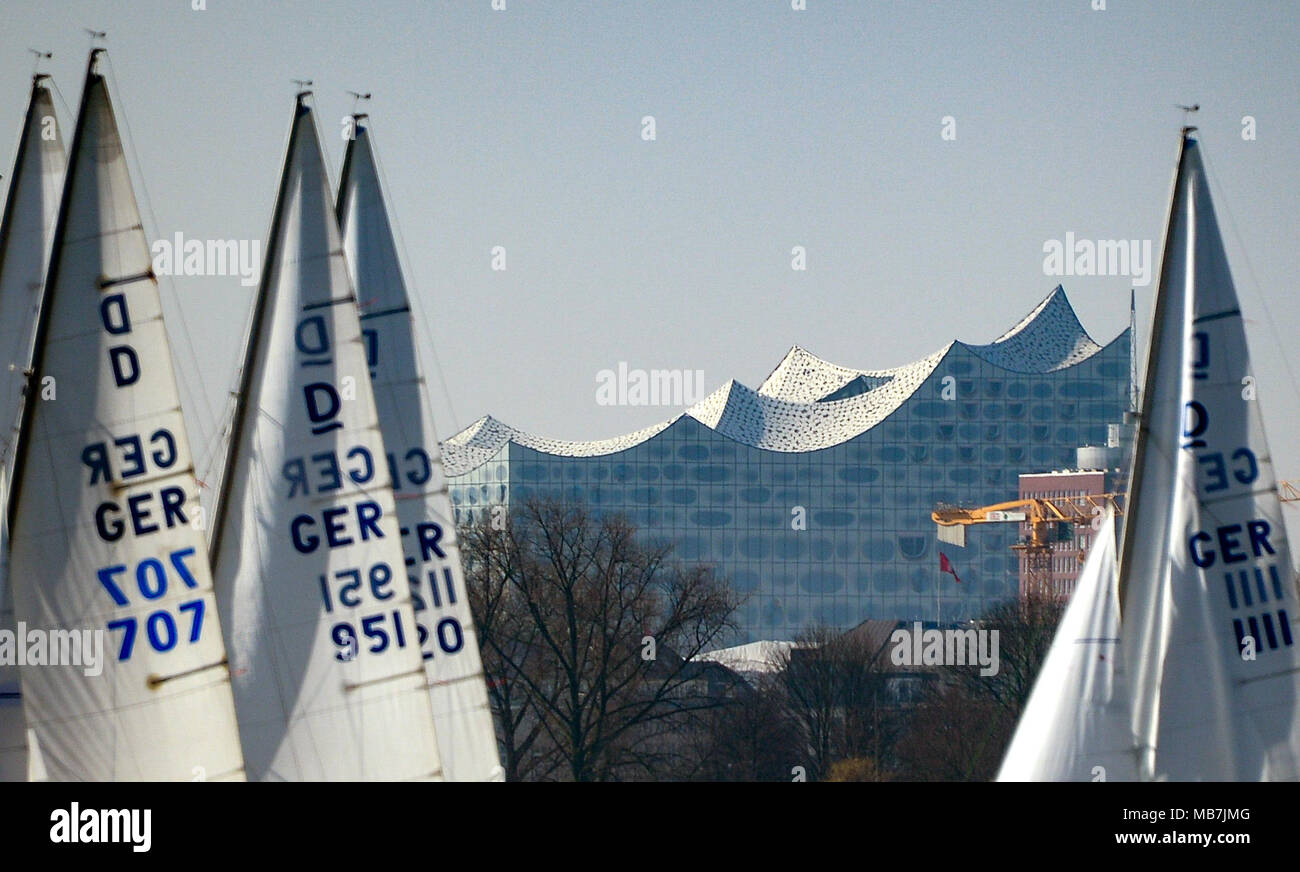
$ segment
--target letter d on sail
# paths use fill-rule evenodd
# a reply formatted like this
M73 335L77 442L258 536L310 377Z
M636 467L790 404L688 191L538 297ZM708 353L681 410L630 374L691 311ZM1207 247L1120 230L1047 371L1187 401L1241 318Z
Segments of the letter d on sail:
M115 381L117 387L126 387L139 381L140 373L138 357L134 349L129 346L116 346L109 349L109 354Z
M309 418L312 424L312 434L319 435L333 429L342 427L342 423L336 420L340 407L339 396L332 384L321 382L304 385L304 392ZM326 405L322 406L321 396Z

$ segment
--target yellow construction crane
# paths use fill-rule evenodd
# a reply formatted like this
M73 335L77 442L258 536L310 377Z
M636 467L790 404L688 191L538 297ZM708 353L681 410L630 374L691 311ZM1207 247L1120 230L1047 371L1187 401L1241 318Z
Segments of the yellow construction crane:
M1026 525L1026 537L1010 547L1024 556L1026 588L1042 593L1051 591L1051 559L1055 543L1048 528L1067 524L1071 527L1090 525L1109 507L1118 515L1122 514L1121 494L1107 493L1056 498L1028 498L975 508L944 505L937 506L931 517L937 523L939 540L964 547L966 527L979 524L1012 522Z
M1278 486L1280 500L1285 503L1290 502L1300 502L1300 489L1295 482L1288 481L1279 481Z

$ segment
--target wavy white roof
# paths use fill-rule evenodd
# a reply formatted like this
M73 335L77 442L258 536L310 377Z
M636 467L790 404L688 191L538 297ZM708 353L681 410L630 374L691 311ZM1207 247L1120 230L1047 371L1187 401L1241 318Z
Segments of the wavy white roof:
M1001 368L1018 373L1047 373L1078 364L1101 350L1082 327L1060 285L1015 326L990 344L977 346L954 341L921 360L889 370L856 370L832 364L795 345L756 391L732 379L697 404L665 422L612 439L581 442L544 439L510 427L487 415L444 443L444 456L448 476L462 475L490 460L508 441L556 456L585 457L618 453L642 443L686 416L739 443L780 453L820 450L849 440L882 422L915 392L956 345Z

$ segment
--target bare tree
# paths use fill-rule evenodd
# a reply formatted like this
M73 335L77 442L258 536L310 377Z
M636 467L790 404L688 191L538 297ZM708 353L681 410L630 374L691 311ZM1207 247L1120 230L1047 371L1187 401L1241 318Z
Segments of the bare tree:
M793 767L805 759L800 751L801 737L798 726L789 716L780 677L771 674L754 677L752 686L748 684L738 690L727 703L702 713L695 758L698 762L691 776L696 780L719 781L791 781Z
M842 632L820 625L807 630L781 659L779 676L788 715L798 726L807 760L807 774L812 781L828 779L834 762L851 757L870 757L878 763L888 754L897 732L897 716L890 702L888 683L890 671L887 642L868 633Z
M470 604L474 616L488 688L489 699L495 718L506 781L543 781L562 768L563 762L546 738L541 718L542 711L529 688L511 675L511 663L525 663L537 650L536 633L520 597L514 594L512 580L518 576L517 553L509 536L485 522L465 528L461 533ZM559 692L558 686L549 689L552 697Z
M1030 597L997 606L977 623L981 629L999 631L999 669L995 675L982 675L977 665L937 667L938 679L931 684L926 700L913 712L900 752L901 764L907 777L919 780L991 780L995 775L1053 639L1064 605L1048 597Z
M670 546L645 544L622 516L594 516L581 504L537 499L511 510L496 530L488 516L465 534L466 565L477 627L494 686L492 700L503 736L504 754L519 778L565 776L577 782L663 775L674 755L673 730L692 714L718 704L693 657L715 644L732 626L737 597L709 566L686 566L672 559Z
M899 742L898 757L903 777L909 780L930 781L988 781L995 775L1015 720L1007 710L985 698L972 695L968 688L950 685L932 694L929 699L913 710L908 731Z

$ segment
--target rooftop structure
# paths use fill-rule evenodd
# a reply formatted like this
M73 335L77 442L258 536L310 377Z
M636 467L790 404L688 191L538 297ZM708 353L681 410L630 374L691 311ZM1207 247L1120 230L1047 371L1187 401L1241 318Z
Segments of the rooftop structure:
M1130 398L1130 330L1103 346L1089 338L1059 286L1018 323L991 343L978 345L954 341L914 363L883 370L854 369L826 362L798 346L791 349L756 391L733 380L670 420L615 439L575 443L541 438L485 416L443 446L458 522L473 521L484 507L542 495L583 500L596 510L624 512L645 536L670 539L683 559L714 562L745 597L736 644L767 639L792 639L815 622L846 629L868 619L965 621L1018 594L1018 565L1009 549L1016 530L991 530L949 556L961 580L943 572L929 512L936 503L988 504L1015 498L1019 474L1073 466L1080 445L1106 443L1110 424L1121 423Z

